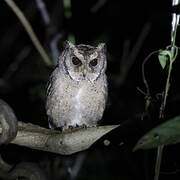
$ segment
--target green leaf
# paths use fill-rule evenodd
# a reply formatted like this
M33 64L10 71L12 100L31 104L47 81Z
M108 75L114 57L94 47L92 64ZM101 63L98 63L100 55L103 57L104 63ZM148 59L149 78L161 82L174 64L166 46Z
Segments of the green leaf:
M146 149L155 148L161 145L165 145L179 143L180 141L180 116L178 116L174 118L169 120L162 124L156 127L150 131L146 134L138 141L133 150L142 149Z
M168 60L166 56L159 54L158 57L161 67L164 69L166 65L167 61Z
M172 52L168 50L161 50L159 53L158 57L161 67L164 69L167 63L168 59L170 59L170 61L173 57Z

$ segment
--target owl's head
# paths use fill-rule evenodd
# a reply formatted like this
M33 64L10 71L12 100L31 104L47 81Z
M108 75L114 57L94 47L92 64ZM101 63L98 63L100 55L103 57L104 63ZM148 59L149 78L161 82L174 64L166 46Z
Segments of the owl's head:
M87 80L91 82L95 81L105 73L106 67L106 48L104 43L101 43L96 47L81 44L79 45L75 45L70 42L66 41L65 45L65 49L60 59L61 62L60 62L66 72L70 77L72 79L76 81Z

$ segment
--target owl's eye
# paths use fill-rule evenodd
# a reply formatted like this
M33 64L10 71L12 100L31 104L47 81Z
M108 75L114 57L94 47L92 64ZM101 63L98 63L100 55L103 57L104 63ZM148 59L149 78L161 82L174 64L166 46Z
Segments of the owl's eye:
M98 62L98 60L96 58L92 60L92 62L91 60L89 64L92 66L96 66Z
M75 65L81 65L83 63L76 57L72 57L72 63Z

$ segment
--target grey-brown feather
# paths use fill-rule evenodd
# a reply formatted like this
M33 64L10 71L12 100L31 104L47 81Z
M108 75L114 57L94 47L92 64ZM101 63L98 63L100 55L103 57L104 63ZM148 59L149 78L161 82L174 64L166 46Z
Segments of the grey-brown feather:
M80 45L76 46L68 42L67 46L62 54L59 59L59 63L51 75L49 84L47 90L47 97L46 106L47 114L49 117L51 127L58 127L67 128L70 126L82 126L80 125L92 126L97 125L98 121L101 120L106 104L107 96L108 92L107 87L107 82L105 73L106 67L106 55L104 49L104 45L100 44L98 47L94 47L86 45ZM72 63L72 57L76 56L82 62L81 67L74 66ZM98 58L98 63L96 67L90 67L89 63L93 57ZM86 72L86 76L84 76L83 72Z

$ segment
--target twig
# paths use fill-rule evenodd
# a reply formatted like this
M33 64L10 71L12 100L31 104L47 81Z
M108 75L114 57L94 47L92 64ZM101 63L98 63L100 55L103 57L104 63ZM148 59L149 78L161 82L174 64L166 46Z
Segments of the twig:
M9 50L13 48L16 44L13 44L18 41L21 36L22 31L24 31L24 27L23 26L19 26L19 24L17 23L15 24L9 24L8 27L1 37L0 49L3 49L3 51L1 51L1 54L6 54L6 56L8 51L9 53ZM31 1L27 1L26 7L24 7L23 11L26 16L26 17L28 20L32 20L37 11L36 8L35 4ZM11 38L9 38L9 37L11 33ZM30 7L32 8L29 8Z
M36 0L37 7L39 8L42 18L45 24L48 25L50 24L50 17L48 11L47 11L45 3L44 4L43 0Z
M157 151L157 155L155 169L155 175L154 180L158 180L159 178L160 169L162 157L164 146L165 145L162 145L158 147Z
M53 65L52 64L52 63L45 51L38 39L33 30L27 19L25 17L23 13L22 12L13 1L14 0L4 0L8 5L14 12L21 22L31 39L34 45L40 54L45 63L49 66Z
M1 155L0 153L0 170L4 171L5 172L11 171L10 170L12 167L12 165L10 165L4 161Z
M96 3L90 10L92 13L95 13L105 4L107 0L98 0Z
M151 24L150 23L146 23L143 27L142 31L141 31L137 41L134 46L131 52L130 57L131 61L129 61L130 66L132 63L133 61L134 63L134 58L135 60L137 56L147 36L148 35L151 28Z
M57 60L59 55L58 47L57 44L58 46L58 41L62 38L62 34L58 33L59 34L56 34L54 38L51 40L50 45L51 50L53 58L54 64L56 65L57 64Z
M8 143L14 139L16 137L18 129L17 126L17 119L12 109L7 103L0 99L0 127L1 125L0 134L0 144L4 144Z
M57 61L59 53L57 45L59 40L60 39L62 38L62 34L56 32L56 28L54 26L52 22L51 24L51 19L49 14L46 8L46 6L43 0L36 0L37 7L38 7L41 13L42 18L46 26L47 29L46 33L47 31L47 37L53 37L51 41L50 39L50 47L52 55L53 63L55 66L57 63Z
M150 89L148 83L146 79L145 72L145 65L151 56L159 52L159 50L155 51L154 51L149 54L145 59L142 64L142 76L143 82L146 88L146 93L145 93L147 97L148 95L150 98Z
M15 179L19 179L19 178L23 179L32 180L47 180L47 177L44 172L36 163L24 162L18 164L14 167L4 162L0 156L1 160L5 163L3 165L4 167L1 166L0 169L0 177L4 179L8 179L10 180Z
M5 73L4 72L3 78L7 80L11 78L15 72L17 72L18 69L23 60L28 56L31 50L31 47L29 46L25 46L15 58L15 60L10 65Z
M75 180L76 179L81 168L85 159L86 155L86 154L87 153L83 152L79 154L78 154L76 158L75 163L72 168L70 175L70 180Z
M143 27L141 32L140 33L136 43L135 44L130 53L130 50L129 52L130 43L127 39L124 43L123 54L121 60L120 67L120 71L119 76L117 82L118 85L121 86L126 78L127 75L135 60L139 52L140 51L143 44L150 30L151 26L151 24L150 23L146 23Z
M122 61L125 62L129 54L130 50L130 40L125 40L123 44L123 50L121 60L122 63ZM121 67L120 66L120 68L121 68Z

